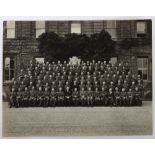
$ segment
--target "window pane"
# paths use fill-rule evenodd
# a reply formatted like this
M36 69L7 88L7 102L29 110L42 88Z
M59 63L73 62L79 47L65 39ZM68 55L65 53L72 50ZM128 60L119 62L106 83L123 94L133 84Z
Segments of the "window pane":
M11 81L14 77L14 70L10 70L10 79Z
M10 66L10 59L11 58L7 57L5 59L4 69L5 67L5 80L9 80L9 76Z
M9 80L9 69L5 69L5 79L3 80Z
M114 21L107 21L107 28L116 28L116 21L112 20Z
M137 61L138 68L142 68L143 66L143 60L140 58L138 58Z
M138 70L138 74L142 77L143 73L142 75L142 70Z
M75 23L71 24L71 33L75 33L80 34L81 32L81 24L79 23Z
M106 29L106 30L111 36L111 38L116 38L116 29Z
M44 63L44 58L35 58L35 60L39 63Z
M148 63L147 58L144 58L143 61L143 68L147 68L148 67Z
M36 29L45 29L45 21L36 21Z
M148 75L147 74L147 70L143 70L143 80L147 80Z
M37 38L43 33L45 33L45 29L37 29L36 32L36 38Z
M138 22L137 25L137 33L145 33L145 29L146 25L145 22Z
M15 29L7 29L7 38L15 38Z
M10 61L10 68L14 69L14 60L12 58Z
M15 21L7 21L7 28L11 28L15 29Z
M8 68L10 68L10 59L11 58L7 57L5 59L5 69Z

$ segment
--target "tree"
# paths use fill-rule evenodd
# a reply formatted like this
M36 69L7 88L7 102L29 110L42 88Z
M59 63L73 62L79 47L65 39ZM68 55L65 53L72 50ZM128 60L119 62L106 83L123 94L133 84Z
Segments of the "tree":
M73 33L74 34L67 34L65 37L65 52L68 57L76 56L79 57L79 56L82 57L86 50L89 45L89 37L88 37L85 35L79 34L81 35L77 34Z
M46 32L39 36L38 40L39 44L38 48L39 47L40 54L41 53L45 56L49 57L50 56L52 58L58 59L60 55L62 52L62 50L64 46L64 42L63 38L56 34L57 33L51 32Z
M55 33L53 32L47 32L40 35L38 39L39 43L39 50L43 55L48 57L49 58L62 60L67 59L73 56L74 56L80 57L85 60L90 59L102 59L105 55L109 55L113 52L115 43L111 38L111 37L107 31L103 30L99 33L93 34L89 37L87 35L83 34L78 34L72 33L74 34L68 34L64 36L66 37L61 37Z
M91 54L94 58L100 59L106 55L112 55L110 54L114 51L114 47L115 43L111 38L110 34L104 30L102 30L99 34L95 33L97 34L92 34L90 40L91 40L90 43L90 50L92 51Z

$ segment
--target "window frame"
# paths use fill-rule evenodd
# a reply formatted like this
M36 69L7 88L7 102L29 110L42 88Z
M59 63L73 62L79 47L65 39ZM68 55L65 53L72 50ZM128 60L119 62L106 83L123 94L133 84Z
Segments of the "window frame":
M15 39L16 37L16 22L14 21L6 21L6 38L9 39ZM13 33L13 37L9 37L8 33L9 34L8 32L11 30L13 30L14 34ZM9 24L7 23L11 22L15 23L13 25L15 26L9 26Z
M4 82L8 82L12 81L15 77L15 59L16 58L7 56L5 57L4 58ZM9 79L7 81L6 78L6 72L5 74L6 70L5 65L6 58L7 58L11 59L9 61L9 66L8 71L9 69L9 76L8 74ZM11 61L12 59L14 63L14 67L12 69L10 65L11 63ZM11 80L11 71L13 71L13 77Z
M70 33L73 34L73 33L78 34L82 34L82 23L80 22L72 22L70 25ZM80 26L80 33L78 33L72 32L72 24L79 24Z
M36 21L35 24L35 37L38 38L41 34L46 32L46 25L45 21ZM43 26L44 25L45 26L41 27L37 26L37 22L38 24L40 22L44 22ZM43 32L38 35L37 32L37 30L43 30Z
M106 23L106 27L104 28L110 35L112 39L116 39L117 37L117 30L116 32L117 28L117 24L116 20L107 20ZM114 22L116 24L114 25L108 26L108 22ZM115 35L111 35L111 33L109 33L113 31L111 30L115 30ZM110 31L108 31L109 29Z
M149 61L148 57L137 57L137 74L139 70L142 71L142 77L143 81L148 81L149 79ZM147 71L147 79L143 79L143 72L146 71ZM140 67L138 65L138 60L142 60L142 67ZM147 66L145 67L143 67L144 65L144 58L147 62Z
M147 33L147 25L146 21L137 21L136 24L136 35L138 38L143 37L145 37ZM145 24L145 28L144 32L139 32L137 31L137 27L138 23L144 23Z

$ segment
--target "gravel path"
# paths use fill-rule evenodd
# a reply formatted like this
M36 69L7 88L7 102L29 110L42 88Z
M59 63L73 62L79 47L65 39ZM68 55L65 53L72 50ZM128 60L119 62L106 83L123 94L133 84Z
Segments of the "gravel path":
M145 101L143 107L92 107L94 108L88 107L67 107L45 108L8 108L8 103L6 102L3 103L3 136L12 137L20 137L29 136L33 137L40 136L96 136L104 136L137 135L148 135L152 134L152 103L148 101Z

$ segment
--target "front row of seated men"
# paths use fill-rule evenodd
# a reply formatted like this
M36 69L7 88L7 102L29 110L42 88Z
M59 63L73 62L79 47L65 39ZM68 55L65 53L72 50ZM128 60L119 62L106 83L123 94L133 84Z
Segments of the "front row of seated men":
M77 88L76 88L71 92L69 87L68 86L64 92L60 86L56 91L53 87L50 92L48 88L45 88L45 90L42 90L42 87L39 87L39 90L36 90L34 86L33 86L31 90L29 92L27 87L26 86L24 91L21 91L21 88L18 88L18 91L15 91L13 87L10 96L10 107L45 107L66 106L141 106L142 104L142 94L138 87L135 87L135 90L131 89L131 87L127 92L123 87L121 91L116 86L114 90L110 88L107 92L104 88L103 86L100 91L97 87L94 91L90 87L86 90L83 86L79 92Z

